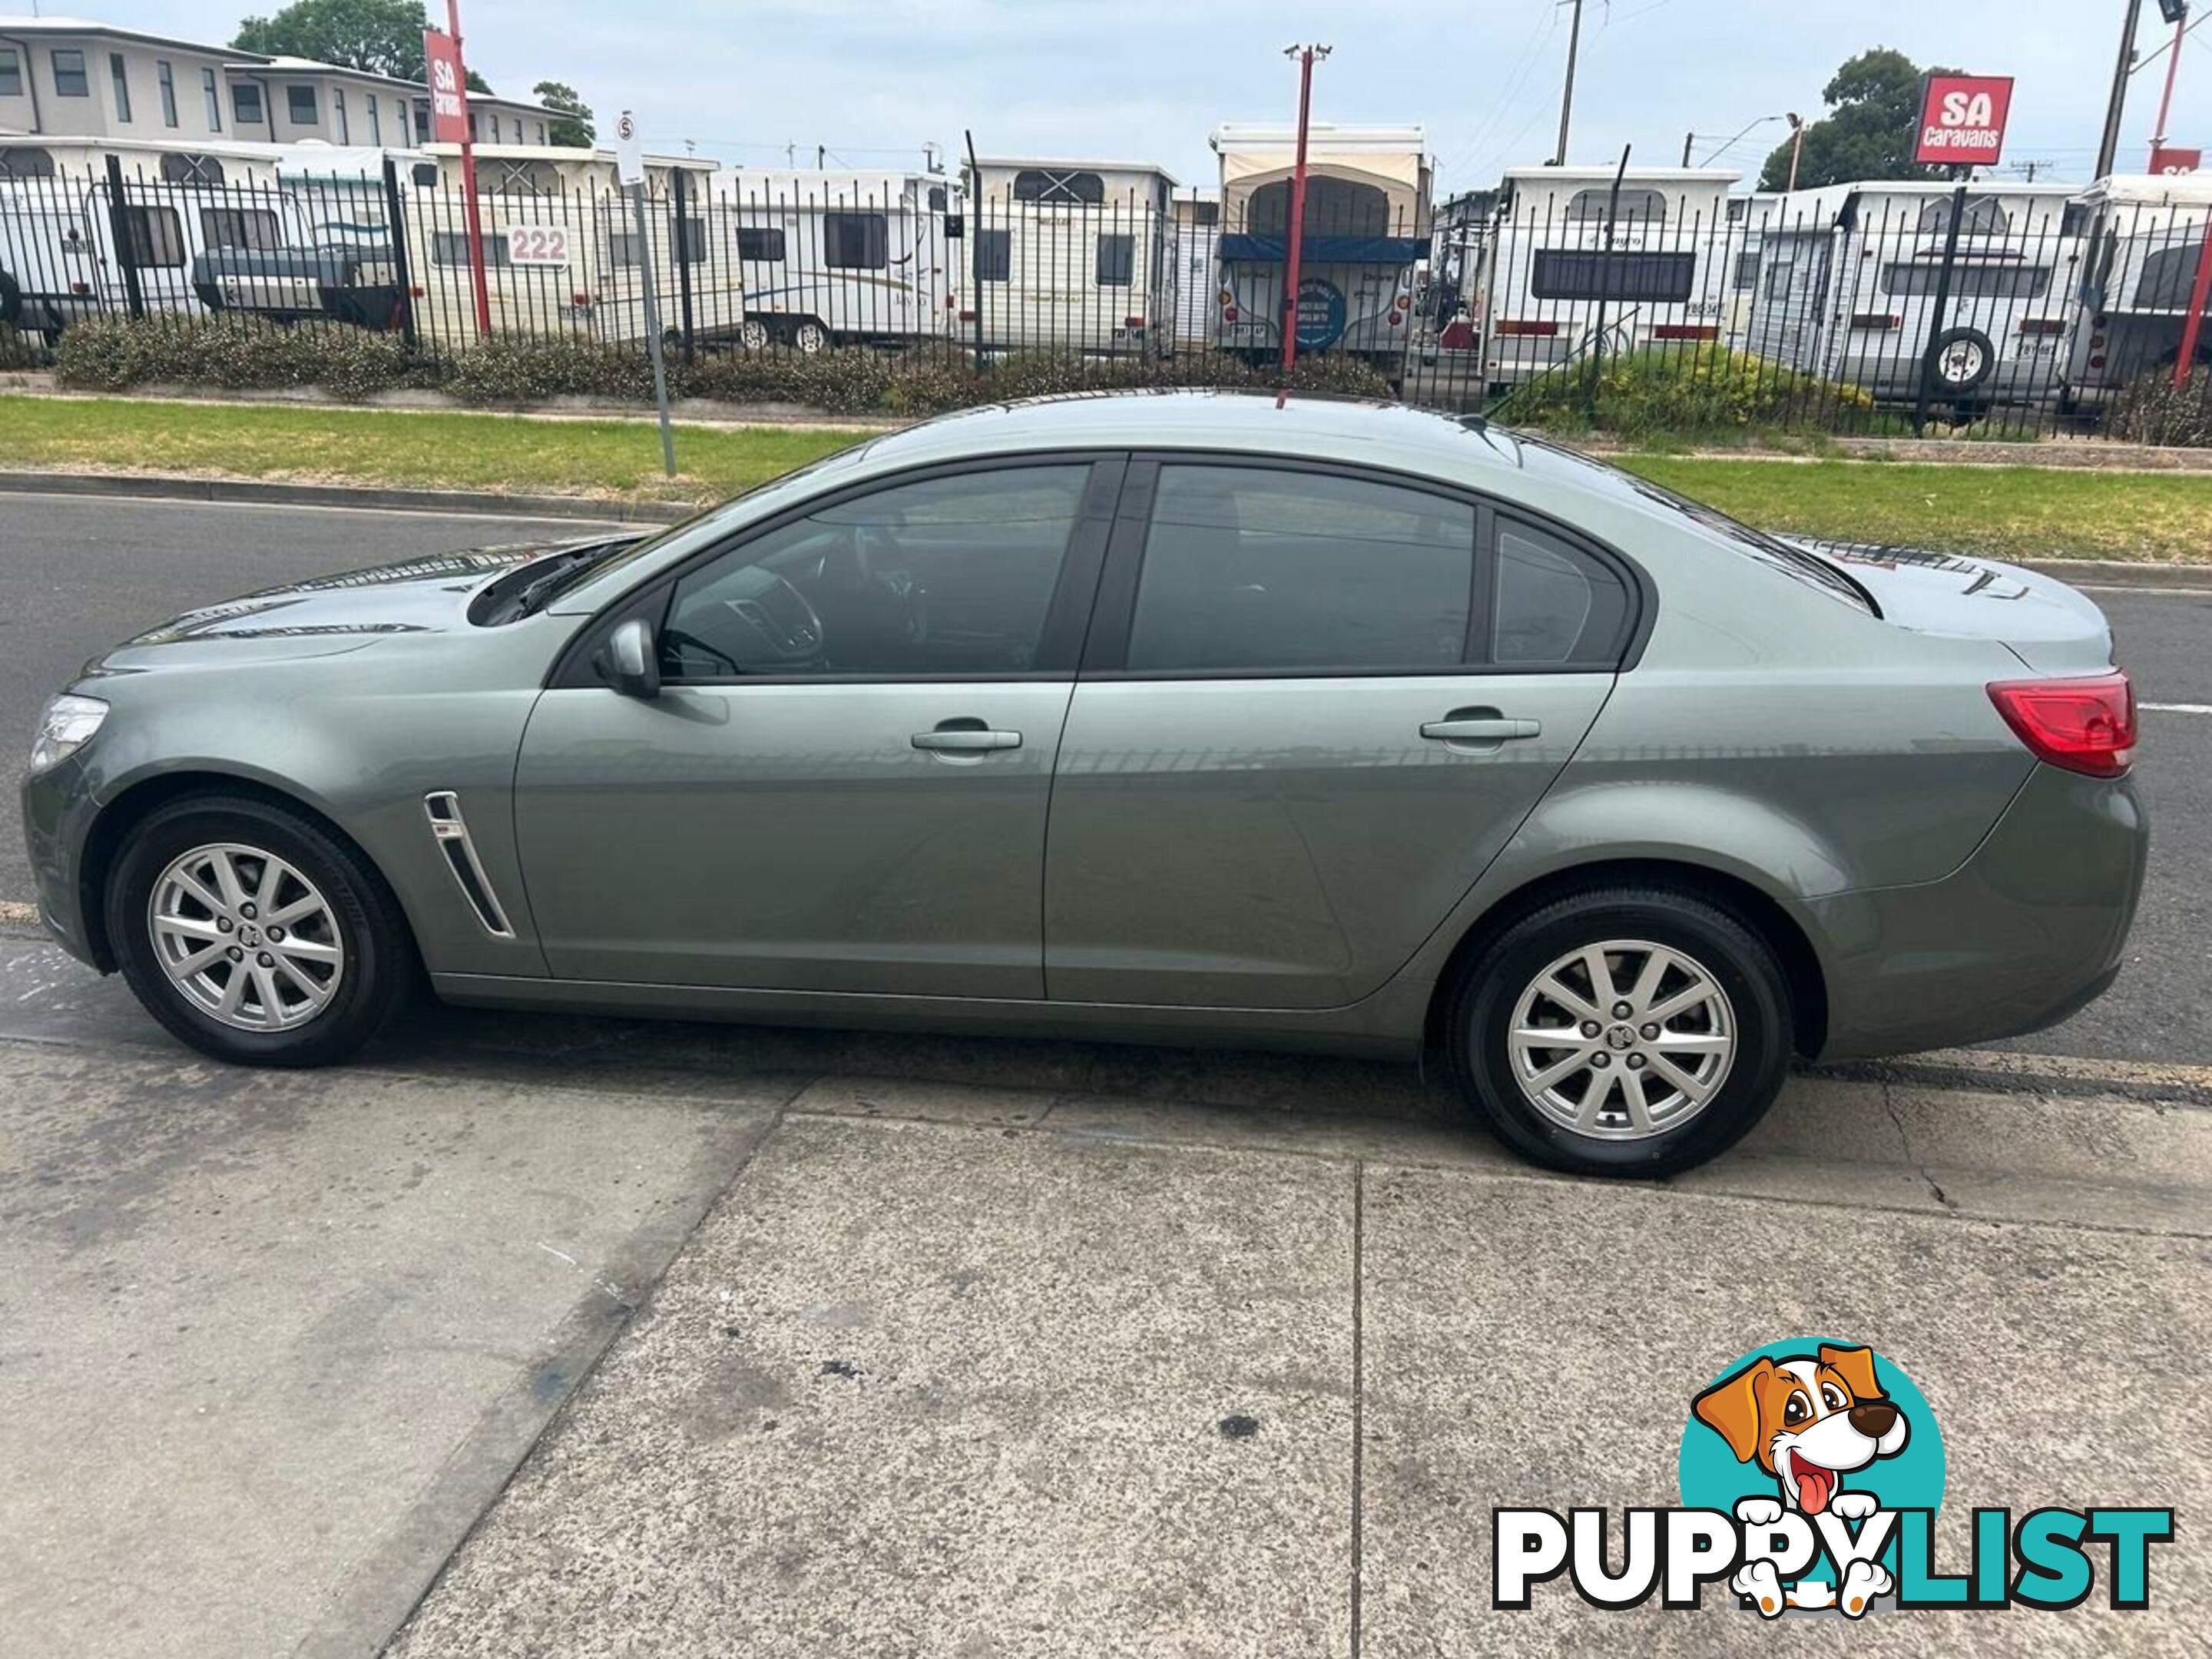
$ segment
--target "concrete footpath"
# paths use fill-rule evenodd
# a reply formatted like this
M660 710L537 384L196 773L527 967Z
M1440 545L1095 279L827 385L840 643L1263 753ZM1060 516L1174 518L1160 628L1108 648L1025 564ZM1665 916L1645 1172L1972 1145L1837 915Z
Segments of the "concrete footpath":
M1690 1397L1747 1348L1808 1334L1870 1343L1911 1373L1939 1416L1951 1463L1938 1550L1959 1562L1972 1505L2172 1504L2179 1535L2154 1550L2149 1608L2044 1614L1873 1613L1847 1639L1870 1652L2198 1650L2212 1590L2204 1354L2212 1335L2212 1073L2085 1068L2063 1086L2013 1055L2004 1074L1928 1067L1799 1079L1753 1140L1717 1166L1660 1186L1601 1185L1534 1174L1456 1126L1410 1071L1292 1058L431 1013L361 1066L312 1074L233 1072L185 1057L105 983L32 939L0 939L0 1650L45 1656L245 1655L1261 1655L1760 1650L1806 1632L1737 1612L1597 1613L1555 1583L1524 1613L1490 1609L1491 1506L1668 1504Z

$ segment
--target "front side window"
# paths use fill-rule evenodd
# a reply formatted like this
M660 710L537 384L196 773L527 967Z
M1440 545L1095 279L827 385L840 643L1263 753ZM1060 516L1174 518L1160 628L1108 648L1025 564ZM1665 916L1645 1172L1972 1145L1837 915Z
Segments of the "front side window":
M180 268L185 263L184 241L179 214L172 208L134 206L125 209L126 246L123 256L131 265L139 268Z
M888 264L888 229L886 215L878 212L829 212L823 215L824 262L830 268L883 270Z
M1178 465L1163 467L1143 559L1126 664L1130 671L1156 673L1273 671L1287 676L1316 672L1447 672L1462 662L1471 610L1475 536L1475 509L1467 503L1379 482L1269 468Z
M110 52L109 59L115 114L118 123L128 124L132 120L131 106L125 59L122 52Z
M54 49L51 56L55 88L57 96L79 98L90 96L84 52L77 49Z
M174 78L172 65L165 61L157 62L157 83L161 101L164 126L173 129L179 125Z
M169 183L218 187L225 183L225 174L221 158L202 153L166 152L161 155L160 166L162 178Z
M2131 303L2138 308L2186 310L2193 293L2194 274L2200 258L2200 246L2193 238L2185 245L2154 251L2144 259ZM2107 241L2107 256L2117 242Z
M678 240L677 256L682 263L688 264L702 264L708 262L708 238L706 224L703 217L686 216L681 222Z
M1095 260L1095 277L1097 287L1129 287L1133 282L1134 238L1133 234L1118 234L1098 236Z
M1570 220L1606 220L1609 215L1618 222L1664 222L1668 216L1666 198L1661 191L1647 188L1622 188L1618 193L1617 204L1611 188L1590 188L1577 192L1569 202L1565 216Z
M721 679L774 673L918 676L1024 672L1035 665L1060 567L1090 476L1087 464L1007 468L896 486L829 507L746 543L678 583L663 631L664 672L672 679Z
M438 231L432 235L432 255L434 264L466 268L470 265L469 239L465 231ZM481 239L486 269L507 267L509 250L504 230L485 227Z
M1607 667L1618 661L1630 612L1628 591L1618 574L1595 557L1534 526L1500 517L1495 535L1490 660L1501 667Z
M974 239L975 275L979 282L1006 283L1011 279L1011 231L1007 229L978 229Z
M319 120L319 109L316 89L312 84L294 83L287 86L288 116L295 125L316 125Z
M233 107L235 118L240 125L262 125L264 119L261 89L257 83L240 82L232 88Z
M220 133L222 130L222 112L217 77L213 68L203 68L201 73L205 116L211 132Z
M1105 191L1102 176L1088 170L1027 168L1018 171L1011 191L1015 200L1045 205L1076 206L1101 204L1104 199Z
M199 214L204 241L208 247L260 251L278 248L283 245L278 218L275 212L262 209L203 208Z
M766 262L781 262L787 258L786 233L780 228L739 228L736 233L739 258L743 261Z
M1571 250L1540 250L1534 257L1530 291L1537 298L1586 301L1605 300L1671 303L1688 301L1693 290L1696 258L1691 252Z
M2002 235L2009 229L2009 216L1994 197L1969 198L1960 218L1961 236ZM1947 198L1929 203L1923 208L1917 222L1917 234L1923 235L1948 235L1952 210L1951 202Z

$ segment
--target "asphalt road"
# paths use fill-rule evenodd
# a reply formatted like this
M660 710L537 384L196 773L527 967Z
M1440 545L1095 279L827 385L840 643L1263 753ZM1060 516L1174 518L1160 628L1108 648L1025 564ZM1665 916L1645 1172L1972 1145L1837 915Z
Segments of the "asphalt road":
M584 523L68 497L0 497L0 741L22 751L42 702L97 651L187 608L301 577L495 542L574 537L590 530ZM2006 1046L2028 1050L2098 1058L2212 1064L2212 714L2153 708L2146 710L2139 776L2154 824L2152 867L2126 969L2114 991L2064 1025ZM2114 621L2121 656L2146 704L2212 707L2212 595L2110 591L2095 595ZM31 889L18 836L0 834L0 900L28 900Z

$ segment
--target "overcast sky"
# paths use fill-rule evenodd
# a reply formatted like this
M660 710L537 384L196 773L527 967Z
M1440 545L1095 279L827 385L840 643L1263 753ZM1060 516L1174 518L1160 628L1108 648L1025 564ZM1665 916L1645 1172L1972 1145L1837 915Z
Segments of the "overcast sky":
M464 0L468 62L504 94L549 77L572 82L601 116L636 109L650 149L674 150L689 139L701 153L751 166L782 166L788 144L810 165L818 143L850 167L918 166L924 140L957 147L968 126L981 153L1158 161L1186 184L1214 183L1207 134L1218 121L1291 118L1296 82L1279 50L1294 38L1330 44L1334 54L1316 71L1316 118L1424 125L1439 167L1438 196L1494 183L1504 167L1547 161L1555 136L1568 31L1566 7L1554 0L1461 0L1450 5L1267 0ZM1844 58L1879 44L1913 58L2018 77L2005 161L2046 163L2043 176L2081 179L2093 165L2124 0L1587 0L1570 161L1608 162L1629 143L1639 161L1678 162L1686 131L1697 132L1699 161L1756 117L1820 112L1820 90ZM44 7L198 39L228 40L240 15L275 5L210 0L72 0ZM2212 143L2212 23L2185 44L2171 131L2174 143ZM2166 65L2163 58L2134 77L2121 162L2141 167ZM1785 130L1778 120L1757 128L1720 160L1751 173ZM2147 55L2169 36L2148 0L2139 46Z

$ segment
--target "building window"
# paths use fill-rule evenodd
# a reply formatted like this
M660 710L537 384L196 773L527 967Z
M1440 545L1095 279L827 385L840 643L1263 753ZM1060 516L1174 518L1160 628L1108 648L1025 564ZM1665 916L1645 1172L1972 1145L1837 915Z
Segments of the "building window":
M206 117L211 131L220 133L222 130L222 108L216 75L213 68L204 68L201 71Z
M1018 171L1012 187L1014 200L1047 205L1098 205L1104 201L1104 187L1102 177L1096 172L1032 168Z
M126 262L136 268L180 268L185 263L184 241L179 214L172 208L133 206L125 209Z
M235 119L240 125L260 125L265 121L261 89L257 83L241 82L232 88L233 107Z
M89 94L85 54L79 49L54 49L51 54L55 89L58 97L88 98Z
M738 257L741 261L766 262L782 262L787 257L786 234L781 229L740 228L736 232Z
M1097 240L1095 263L1095 281L1099 287L1129 287L1133 282L1134 238L1132 234L1102 234Z
M830 212L823 214L824 264L833 269L884 270L887 265L888 226L884 213Z
M429 142L431 128L427 106L416 105L413 110L413 121L416 143L426 143Z
M319 109L316 89L312 84L292 83L286 86L289 120L295 125L313 126L319 124Z
M204 241L208 247L262 251L280 248L283 244L278 217L274 211L262 209L202 208L199 214Z
M179 125L173 66L167 61L157 61L157 82L160 94L164 125L173 130Z
M376 95L369 94L366 96L366 107L370 145L381 148L382 142L379 102Z
M338 143L343 145L350 143L349 116L343 88L333 88L332 107Z
M978 229L975 240L975 276L978 282L1006 283L1011 278L1011 229Z
M537 137L536 141L538 145L543 146L547 144L547 131L545 125L542 121L537 125Z
M0 46L0 96L15 97L24 94L21 60L18 50L11 46Z
M125 59L121 52L112 52L109 56L116 118L120 124L130 124L132 117Z

